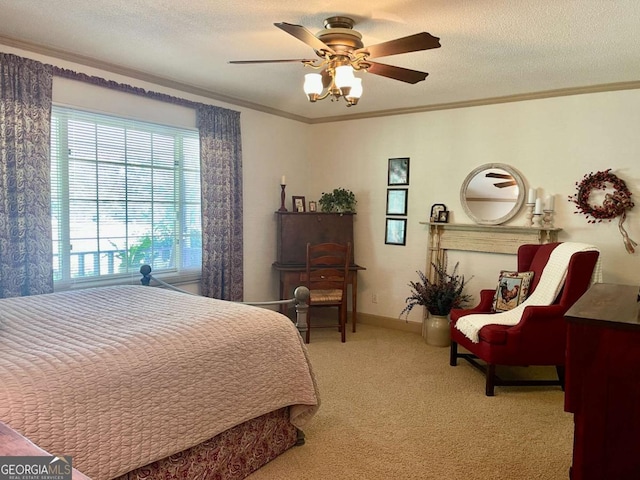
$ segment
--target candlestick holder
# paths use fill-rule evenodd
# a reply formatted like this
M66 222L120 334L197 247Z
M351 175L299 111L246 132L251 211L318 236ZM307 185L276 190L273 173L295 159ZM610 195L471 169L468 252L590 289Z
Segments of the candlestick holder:
M553 228L554 226L553 222L554 216L554 211L552 210L543 210L543 223L545 228Z
M533 217L532 225L537 228L541 228L543 226L542 221L543 214L539 213L535 213L534 212Z
M288 211L285 206L285 200L286 196L285 191L286 186L285 184L281 184L281 205L278 211L282 212L286 212Z
M536 205L533 203L527 203L526 206L527 211L526 212L525 217L526 221L525 222L525 226L529 227L533 226L534 205Z

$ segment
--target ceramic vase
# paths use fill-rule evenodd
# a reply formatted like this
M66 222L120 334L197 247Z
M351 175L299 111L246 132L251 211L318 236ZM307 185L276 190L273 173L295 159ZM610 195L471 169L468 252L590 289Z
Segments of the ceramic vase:
M450 325L448 316L444 316L428 314L428 316L424 321L423 333L426 339L426 341L429 345L441 347L446 347L450 345Z

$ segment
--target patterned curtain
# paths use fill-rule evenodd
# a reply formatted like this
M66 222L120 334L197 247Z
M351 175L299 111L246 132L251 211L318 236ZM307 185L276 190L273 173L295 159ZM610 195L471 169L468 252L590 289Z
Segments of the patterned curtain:
M202 295L225 300L243 301L243 213L242 180L242 156L239 112L208 105L199 105L197 109L198 126L200 133L201 163L202 225L202 272L201 289Z
M52 76L51 67L38 62L13 55L0 53L0 298L49 293L53 291L52 246L50 203L50 125L52 97Z

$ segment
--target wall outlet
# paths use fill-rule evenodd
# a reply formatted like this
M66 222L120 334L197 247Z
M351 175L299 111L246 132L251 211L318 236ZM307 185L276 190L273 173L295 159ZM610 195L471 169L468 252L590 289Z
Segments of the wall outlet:
M371 299L372 303L377 304L378 302L378 297L376 292L372 293Z

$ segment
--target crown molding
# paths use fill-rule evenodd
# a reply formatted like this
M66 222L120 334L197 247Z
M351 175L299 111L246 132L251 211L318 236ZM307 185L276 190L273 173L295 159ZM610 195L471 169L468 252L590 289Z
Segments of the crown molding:
M273 115L308 124L318 124L429 112L443 110L492 105L567 96L625 90L640 89L640 81L621 82L560 89L462 101L360 113L347 115L312 118L305 117L221 94L199 87L141 71L124 67L62 50L0 35L0 43L12 47L21 49L117 74L221 102Z
M317 119L311 119L310 123L323 123L379 117L436 111L461 108L465 108L498 104L576 95L598 93L625 90L640 89L640 81L629 81L580 87L576 87L504 96L428 105L407 108L386 110L345 116L325 117Z
M214 92L206 89L167 78L128 68L93 58L61 50L0 35L0 44L20 49L70 62L124 76L191 94L241 107L274 115L305 123L310 123L310 119L283 111Z

